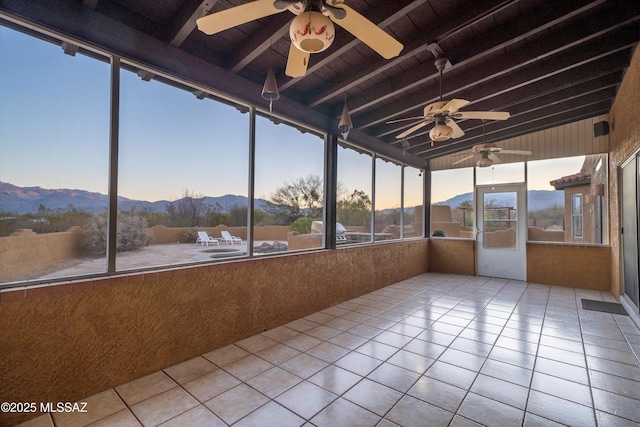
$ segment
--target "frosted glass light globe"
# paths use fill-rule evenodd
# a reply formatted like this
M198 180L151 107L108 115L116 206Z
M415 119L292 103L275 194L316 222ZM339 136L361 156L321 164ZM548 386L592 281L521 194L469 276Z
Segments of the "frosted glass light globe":
M335 37L335 28L333 23L328 17L317 11L306 11L297 16L291 23L290 28L290 37L292 42L299 50L310 53L317 53L326 50L332 43Z

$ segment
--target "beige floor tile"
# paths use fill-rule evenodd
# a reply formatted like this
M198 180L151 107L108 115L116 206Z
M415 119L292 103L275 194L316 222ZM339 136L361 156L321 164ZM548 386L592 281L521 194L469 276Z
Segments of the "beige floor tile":
M52 416L56 426L66 426L70 427L83 426L104 418L126 408L125 404L112 388L103 392L82 400L81 402L86 402L86 413L68 412L61 412L53 413Z
M309 378L308 381L313 383L335 394L340 395L346 391L362 379L362 377L351 372L334 365L329 365L329 366Z
M276 401L285 407L306 419L309 419L335 400L338 396L312 383L305 381L292 388L275 399Z
M254 355L250 355L224 367L225 370L242 381L246 381L251 378L264 372L272 368L274 365Z
M174 417L183 413L199 404L197 400L180 387L177 387L132 406L131 409L136 416L145 427L156 426Z
M329 342L324 342L308 350L306 353L317 358L329 363L333 362L340 358L349 352L349 350L345 348Z
M158 371L158 372L151 374L115 388L116 391L128 406L133 405L177 386L177 383L162 371Z
M235 424L234 427L262 427L266 426L289 427L295 427L303 425L305 420L275 402L271 401L250 414Z
M368 379L364 379L342 396L344 398L365 408L381 416L391 409L398 400L402 397L402 393Z
M313 425L320 427L366 427L375 426L380 419L380 417L365 409L344 399L340 398L329 405L313 418L310 420Z
M205 354L203 357L220 367L222 367L228 364L232 363L249 355L250 353L243 349L233 344L231 344L224 347L215 350Z
M97 421L88 425L88 427L141 427L142 425L140 423L129 409L123 409L123 410Z
M282 342L292 338L300 334L300 332L285 326L281 326L266 331L260 334L278 342Z
M224 427L227 425L216 416L207 408L203 405L199 405L161 424L160 427L186 427L190 426L199 427Z
M31 419L18 425L17 427L54 427L53 421L50 414L48 413Z
M277 341L260 334L259 334L234 343L238 346L251 353L255 353L259 351L263 350L277 343Z
M250 379L247 384L269 397L274 398L302 381L303 379L285 370L278 367L275 367L267 371Z
M280 365L284 369L302 378L307 378L329 365L328 363L304 353L295 357Z
M217 369L184 384L183 387L198 400L203 403L228 390L240 384L240 381L222 369Z
M454 414L430 404L414 398L410 396L404 396L389 412L385 417L386 418L403 427L420 427L425 426L425 420L429 420L429 425L438 426L448 426Z
M282 363L300 354L301 352L289 346L282 344L277 344L266 349L260 351L256 353L257 356L270 362L277 365Z
M228 424L232 424L260 407L269 401L268 398L257 391L244 384L241 384L236 387L206 402L206 406L216 415Z
M191 359L172 366L163 370L164 372L170 376L174 380L180 384L183 384L201 376L216 369L216 366L203 357L198 357Z

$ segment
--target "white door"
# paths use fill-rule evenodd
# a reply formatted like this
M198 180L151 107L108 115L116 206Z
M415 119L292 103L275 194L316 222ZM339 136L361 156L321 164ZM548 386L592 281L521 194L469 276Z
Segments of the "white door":
M476 186L477 237L477 244L476 257L478 275L485 276L519 280L526 280L526 241L527 231L526 192L524 184L506 184L502 185Z

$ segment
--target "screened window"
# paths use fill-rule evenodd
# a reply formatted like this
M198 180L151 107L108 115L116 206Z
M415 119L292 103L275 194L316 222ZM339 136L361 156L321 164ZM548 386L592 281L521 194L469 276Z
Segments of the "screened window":
M338 147L338 169L337 173L338 181L337 208L337 220L338 244L349 244L366 243L372 241L371 227L372 191L372 156L365 152L358 151L349 147Z
M402 167L397 164L378 157L375 163L376 168L375 193L375 233L374 237L376 241L388 240L401 238L401 198L402 194L401 189L401 181Z
M118 224L118 249L116 266L118 270L161 265L176 264L247 255L247 250L248 174L249 114L243 114L234 107L208 98L200 99L193 94L195 90L170 81L152 79L148 81L139 77L146 75L136 69L123 69L121 75ZM148 256L140 257L140 249Z
M473 176L474 168L462 168L449 170L435 171L431 173L431 219L430 236L436 237L474 238L474 221L475 221Z
M268 117L260 115L256 116L255 168L255 194L254 255L283 251L321 248L323 231L324 157L324 139L319 135L281 121L277 124Z
M528 218L528 241L539 241L570 242L575 238L580 243L590 243L601 244L607 242L607 199L605 193L607 180L606 154L590 155L527 162ZM576 198L577 194L582 194L580 203ZM575 213L579 203L580 214ZM576 215L581 215L578 220Z
M105 246L90 247L91 240L102 238L101 230L93 231L90 225L90 218L107 210L110 95L109 59L80 50L75 56L64 54L60 46L0 26L0 195L0 240L5 250L0 258L0 282L46 279L106 272Z
M405 166L403 170L404 175L403 202L403 238L422 237L423 233L423 222L424 190L424 180L423 171L413 167Z

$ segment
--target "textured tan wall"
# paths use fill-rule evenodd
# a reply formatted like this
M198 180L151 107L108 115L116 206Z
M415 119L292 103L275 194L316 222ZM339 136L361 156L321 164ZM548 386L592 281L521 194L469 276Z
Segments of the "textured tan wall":
M619 191L619 167L640 148L640 101L640 49L637 48L621 85L609 115L610 130L609 185L609 203L610 221L611 269L612 273L611 282L611 292L618 298L621 292L621 266L620 262L621 256L620 219L619 212L620 208Z
M475 241L473 240L434 238L436 239L429 239L429 255L430 271L435 272L471 275L476 275L475 264Z
M0 238L0 281L7 281L17 274L46 267L47 265L82 256L84 249L82 245L83 236L79 228L73 226L69 231L56 233L39 234L27 229L19 230L10 236Z
M527 281L537 283L609 291L611 278L611 248L607 246L584 246L560 244L527 243Z
M0 401L75 401L166 367L384 286L428 271L428 239L413 240L231 262L70 284L0 293L0 322L3 331L0 335ZM12 424L18 420L13 414L0 414L0 425Z

